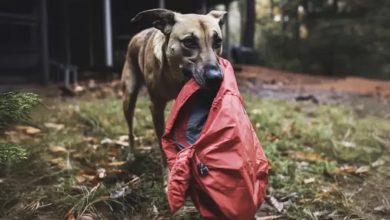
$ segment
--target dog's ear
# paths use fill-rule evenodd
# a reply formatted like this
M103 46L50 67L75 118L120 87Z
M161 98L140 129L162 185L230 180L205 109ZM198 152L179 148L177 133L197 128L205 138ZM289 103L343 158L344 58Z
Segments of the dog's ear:
M141 22L147 25L152 25L156 28L163 32L164 34L169 35L171 32L172 28L175 23L175 13L172 11L164 9L153 9L149 10L143 11L137 14L131 21L132 23Z
M214 18L219 20L219 24L221 28L225 22L226 17L228 12L224 11L213 10L211 11L206 15L212 16Z

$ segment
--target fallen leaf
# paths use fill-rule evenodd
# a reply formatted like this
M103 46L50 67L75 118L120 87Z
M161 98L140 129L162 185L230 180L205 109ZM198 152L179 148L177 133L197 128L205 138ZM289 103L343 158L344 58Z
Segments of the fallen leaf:
M355 172L355 173L359 174L366 173L370 171L370 166L362 166L358 168Z
M84 141L90 143L91 144L95 144L99 143L97 139L97 138L90 136L84 136L83 139Z
M113 143L120 146L128 147L129 145L129 143L127 141L115 140L114 139Z
M310 177L312 178L308 178L303 180L304 184L307 184L315 182L315 177Z
M284 209L284 205L283 203L278 201L275 197L271 196L267 196L266 199L267 202L279 212L280 212Z
M381 159L379 159L377 160L370 165L375 168L376 167L377 167L381 166L385 164L385 161Z
M79 93L85 91L85 88L83 86L77 85L76 85L73 90L75 93Z
M37 128L30 126L15 126L15 129L21 131L25 132L26 134L33 135L40 133L42 131L38 128Z
M76 182L79 184L83 183L88 181L89 182L94 180L95 178L96 177L92 175L82 174L80 175L76 175L75 178Z
M77 183L79 184L84 183L87 179L82 175L78 176L76 176L74 177Z
M39 133L42 131L40 129L32 127L28 127L25 131L26 131L26 133L30 135L34 135Z
M68 153L68 150L62 146L53 146L48 149L53 153L64 154Z
M343 173L347 173L351 174L352 173L356 173L354 172L358 169L357 168L356 166L348 165L344 165L342 166L337 168L336 170L336 174Z
M105 145L112 144L113 142L111 139L107 138L103 138L100 143L100 144Z
M89 80L87 85L88 89L91 89L92 90L97 88L97 85L95 80L93 79L91 79Z
M70 210L66 215L65 218L65 220L75 220L76 219L74 215Z
M101 179L105 177L106 175L106 169L102 168L98 168L97 171L97 176Z
M120 142L121 141L128 142L129 138L128 139L128 135L122 135L117 138Z
M45 125L44 126L48 128L59 130L62 130L64 128L64 124L59 124L48 122L43 124Z
M158 209L154 204L153 207L152 211L154 215L158 215L159 213Z
M52 159L49 161L49 162L53 164L59 164L64 162L64 159L60 157Z
M288 151L287 153L291 158L296 159L307 161L327 161L327 159L323 157L323 156L317 153L313 152L309 152L293 151Z
M58 167L58 168L65 169L70 169L70 165L67 160L66 162L65 159L61 157L57 157L59 158L56 158L49 160L50 163Z
M107 164L110 166L120 166L126 164L126 161L114 161Z
M380 205L382 206L378 206L374 208L374 211L384 213L390 213L390 207L384 206L386 205Z
M340 143L343 147L350 148L355 148L356 146L356 144L352 142L345 141L341 141Z

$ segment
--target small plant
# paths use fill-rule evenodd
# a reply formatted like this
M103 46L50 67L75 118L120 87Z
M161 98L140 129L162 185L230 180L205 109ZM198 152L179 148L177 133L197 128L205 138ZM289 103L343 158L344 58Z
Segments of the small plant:
M2 164L13 163L11 162L22 160L27 158L27 154L25 150L18 145L11 143L0 143L0 164Z
M40 99L37 95L32 93L14 92L6 92L4 93L0 93L0 135L2 135L2 132L10 126L16 123L23 123L27 122L30 118L30 114L33 107L40 103ZM27 158L27 154L25 149L17 144L5 142L0 142L0 164L5 165L9 165L13 163Z

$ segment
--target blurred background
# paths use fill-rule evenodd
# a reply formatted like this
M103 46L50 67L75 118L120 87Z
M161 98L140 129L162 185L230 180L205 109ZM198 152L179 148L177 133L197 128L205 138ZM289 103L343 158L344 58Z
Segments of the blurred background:
M0 27L2 31L0 38L0 59L1 81L8 82L32 81L46 83L52 80L63 80L65 72L77 68L78 72L93 71L102 72L110 70L119 72L123 63L127 43L132 36L144 27L138 27L130 24L130 20L136 13L146 9L162 7L185 13L205 13L212 9L228 10L229 14L225 28L225 57L229 57L236 63L254 64L291 71L336 76L351 75L382 79L390 79L390 40L389 19L390 3L385 0L372 1L354 0L244 0L237 1L225 0L204 0L183 2L178 0L147 0L135 3L127 0L65 0L52 1L42 0L5 0L0 3Z
M256 220L286 219L387 219L390 214L390 6L390 0L149 0L0 0L0 219L64 219L68 220L115 219L141 220L186 219L201 219L189 201L178 214L171 216L166 199L161 168L161 154L154 132L146 88L142 90L135 110L134 129L137 160L129 165L125 157L128 145L127 127L122 112L123 93L120 78L128 42L139 31L147 27L130 23L131 18L141 11L154 8L165 8L184 13L206 13L213 9L229 11L224 27L224 56L233 63L239 88L245 101L245 107L255 130L272 165L266 201L256 215Z

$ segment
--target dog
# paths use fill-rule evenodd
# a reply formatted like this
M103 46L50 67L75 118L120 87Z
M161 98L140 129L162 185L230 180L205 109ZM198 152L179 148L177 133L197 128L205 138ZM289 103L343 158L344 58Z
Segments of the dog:
M167 102L176 98L186 81L192 78L203 88L211 88L218 84L222 79L222 74L219 66L218 59L222 52L222 27L226 14L224 11L212 11L205 15L195 14L183 14L164 9L154 9L141 12L132 19L132 22L137 22L154 27L142 31L137 34L130 40L123 69L121 81L124 96L123 105L124 115L128 126L129 146L127 160L131 161L135 159L134 150L133 118L137 98L140 88L145 84L151 101L150 107L155 131L161 149L161 138L164 132L165 126L164 112Z

